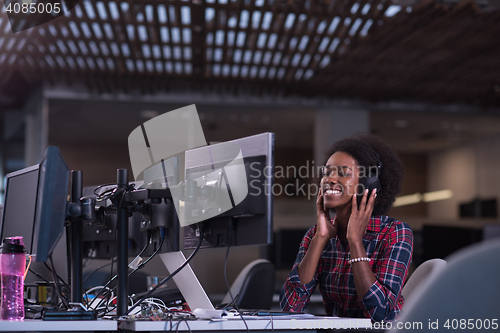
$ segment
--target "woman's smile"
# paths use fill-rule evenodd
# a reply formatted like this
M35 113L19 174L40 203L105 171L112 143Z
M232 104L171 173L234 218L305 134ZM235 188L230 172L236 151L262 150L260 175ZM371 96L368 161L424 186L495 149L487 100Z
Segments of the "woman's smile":
M343 186L339 185L335 185L331 186L327 184L326 183L323 187L323 195L326 197L341 196L343 193Z

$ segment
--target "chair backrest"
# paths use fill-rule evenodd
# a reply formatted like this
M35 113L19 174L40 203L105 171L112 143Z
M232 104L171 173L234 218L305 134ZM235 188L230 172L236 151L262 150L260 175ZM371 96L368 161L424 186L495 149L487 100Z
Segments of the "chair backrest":
M483 228L483 239L486 240L492 239L495 238L500 238L500 225L496 224L492 224L488 225L484 225Z
M483 329L487 326L492 327L493 321L500 314L497 297L500 293L500 242L496 240L489 240L469 246L459 251L447 258L447 266L440 272L434 275L419 288L419 292L404 306L403 313L398 320L403 323L421 323L423 327L412 327L414 331L420 331L437 327L441 330L446 330L447 324L449 329L459 329L465 325L473 331ZM400 332L407 332L409 327L401 328Z
M236 298L236 304L239 308L246 309L270 309L272 304L272 298L275 292L275 288L276 274L274 265L269 261L265 259L258 259L249 263L239 274L233 283L230 288L232 296ZM228 291L223 300L222 303L230 303L232 299Z
M435 274L436 274L446 267L446 260L436 258L428 260L419 265L411 275L402 290L402 294L406 302L411 298L411 294L418 290L417 286L422 284L422 282L427 280L431 278Z

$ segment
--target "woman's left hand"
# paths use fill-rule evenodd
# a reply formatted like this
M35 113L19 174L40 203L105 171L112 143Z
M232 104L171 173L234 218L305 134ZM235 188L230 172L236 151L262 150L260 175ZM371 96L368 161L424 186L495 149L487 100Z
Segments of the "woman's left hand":
M363 197L361 201L359 209L357 204L356 195L353 195L352 202L352 209L350 218L347 226L347 230L346 237L349 242L353 242L361 241L365 233L373 211L375 199L377 195L374 189L369 198L367 203L368 190L364 190Z

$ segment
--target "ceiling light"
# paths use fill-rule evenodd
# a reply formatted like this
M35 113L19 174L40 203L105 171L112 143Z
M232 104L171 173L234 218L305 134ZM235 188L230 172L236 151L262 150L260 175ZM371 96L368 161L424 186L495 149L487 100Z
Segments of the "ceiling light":
M423 194L419 193L397 197L392 207L396 207L418 203L422 201L427 202L442 200L448 199L453 196L453 192L450 190L441 190L439 191L427 192Z
M407 205L419 203L422 199L422 194L418 193L414 193L416 194L401 196L396 198L395 203L394 201L393 207L397 207Z
M441 191L436 191L424 193L423 196L423 201L426 202L449 199L453 196L453 191L449 190L439 190Z

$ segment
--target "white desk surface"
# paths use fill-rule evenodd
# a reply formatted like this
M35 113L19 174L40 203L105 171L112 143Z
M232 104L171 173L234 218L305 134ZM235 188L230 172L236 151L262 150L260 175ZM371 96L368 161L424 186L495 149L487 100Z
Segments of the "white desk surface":
M117 322L112 320L92 320L70 321L44 321L40 319L27 319L23 321L16 321L0 320L0 332L59 332L98 331L117 331Z
M119 329L131 331L164 331L168 330L183 331L247 331L246 324L250 330L279 330L284 331L302 329L308 330L329 329L340 329L353 328L364 329L371 328L371 320L367 319L326 317L298 318L288 319L281 317L273 317L272 321L266 318L252 319L245 317L245 322L238 318L230 319L213 320L175 321L151 321L123 321L118 324Z
M22 321L0 321L0 332L89 332L127 330L128 331L164 331L168 330L183 331L247 331L247 325L249 330L266 330L295 331L298 329L305 330L332 329L344 329L348 328L361 329L371 328L371 323L370 319L364 319L329 317L293 318L273 317L272 321L267 318L252 319L245 316L245 323L240 318L216 320L197 320L181 321L175 320L171 322L169 321L130 321L98 320L70 321L53 321L33 320L29 319Z

